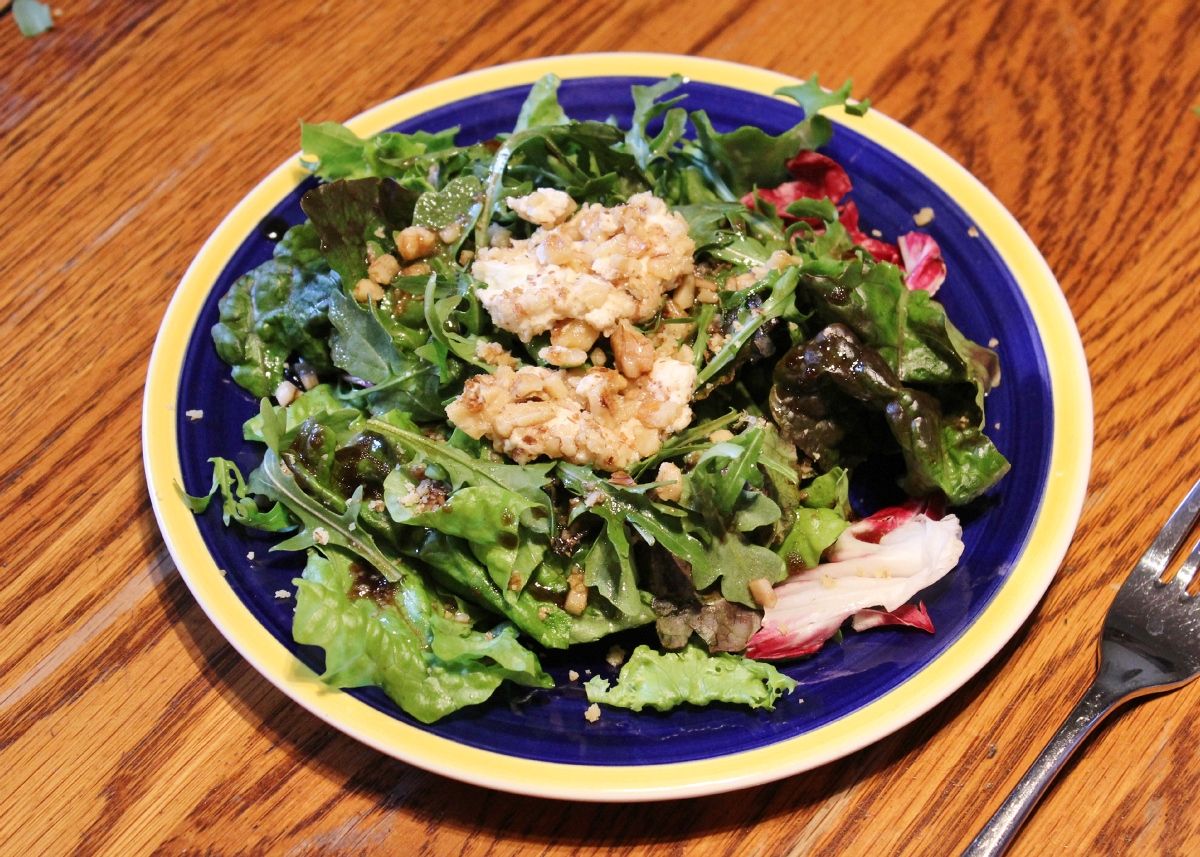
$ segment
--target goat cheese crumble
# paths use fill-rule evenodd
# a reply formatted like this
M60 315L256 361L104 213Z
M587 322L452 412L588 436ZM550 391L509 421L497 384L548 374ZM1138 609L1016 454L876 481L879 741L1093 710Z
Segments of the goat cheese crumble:
M610 207L590 203L563 224L537 229L529 238L479 250L471 272L487 286L477 294L496 325L517 335L523 343L553 328L556 322L579 319L603 335L610 335L622 319L640 323L651 319L662 304L663 296L693 272L694 241L689 237L687 221L647 191L631 197L627 204ZM525 197L507 200L513 210L553 222L548 204L533 199L549 192L541 189Z

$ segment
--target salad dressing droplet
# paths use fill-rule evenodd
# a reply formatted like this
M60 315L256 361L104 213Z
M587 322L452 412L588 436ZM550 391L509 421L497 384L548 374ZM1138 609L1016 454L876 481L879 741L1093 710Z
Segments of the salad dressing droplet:
M288 223L284 218L272 215L265 218L258 224L257 229L259 236L267 240L277 242L281 239L289 227Z

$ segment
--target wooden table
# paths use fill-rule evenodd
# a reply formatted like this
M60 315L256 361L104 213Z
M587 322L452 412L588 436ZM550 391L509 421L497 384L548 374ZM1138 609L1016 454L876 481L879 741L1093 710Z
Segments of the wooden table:
M0 404L4 410L0 493L0 853L388 853L949 854L964 845L1052 731L1091 675L1095 635L1117 583L1200 468L1199 394L1200 152L1198 8L1192 3L888 2L874 5L706 2L700 15L687 3L528 3L427 4L256 2L221 11L215 3L65 3L54 31L31 41L0 17L0 192L5 223L0 249ZM345 118L408 88L485 65L545 54L620 49L702 54L837 82L850 75L878 107L932 139L982 179L1024 224L1058 276L1080 326L1094 380L1097 442L1089 496L1064 568L1032 620L993 663L942 706L877 745L806 775L732 795L658 805L612 806L537 802L457 784L382 756L319 722L262 680L220 636L186 590L160 540L140 469L140 400L150 345L173 288L207 234L258 179L297 148L297 119ZM1015 855L1200 852L1198 685L1130 709L1104 731L1046 800L1017 844Z

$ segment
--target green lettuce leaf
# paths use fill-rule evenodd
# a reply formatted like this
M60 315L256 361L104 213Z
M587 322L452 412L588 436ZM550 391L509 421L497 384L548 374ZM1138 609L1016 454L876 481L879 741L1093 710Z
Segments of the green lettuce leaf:
M377 252L389 252L394 247L393 232L411 225L419 195L390 179L380 178L349 179L321 185L307 192L301 200L301 206L319 235L321 251L329 265L338 274L347 291L368 274L368 244L374 245Z
M318 646L325 650L324 680L337 687L379 686L410 715L427 724L461 708L487 700L505 679L524 686L546 688L554 684L532 653L521 645L512 626L503 624L485 633L473 629L468 623L446 618L426 605L415 611L410 600L393 595L385 587L371 586L372 596L354 597L362 570L355 572L355 559L338 550L311 551L297 589L293 634L298 643Z
M995 484L1009 470L1009 464L977 425L945 413L939 401L927 392L904 386L885 359L861 342L847 326L835 323L789 353L777 365L770 400L772 415L783 433L825 470L859 449L879 449L878 435L864 436L865 426L885 424L903 455L907 469L904 489L914 497L941 491L952 506L969 502Z
M719 350L707 362L698 374L695 382L697 390L712 382L731 366L744 347L765 323L784 314L793 306L793 299L799 279L799 269L794 267L769 272L753 290L766 295L757 306L744 302L736 311L735 319L730 325L731 332ZM751 290L745 290L745 297L749 297Z
M811 480L799 494L800 505L794 510L786 537L776 552L786 561L789 572L818 565L825 550L829 548L849 525L851 510L849 502L849 473L842 468L837 467Z
M504 587L496 584L488 570L476 559L470 545L464 540L431 531L413 556L429 568L436 583L443 588L505 617L544 647L562 649L572 644L591 642L616 632L654 622L654 614L644 604L625 614L608 608L597 599L590 599L582 615L574 616L561 608L567 589L566 575L551 555L535 570L527 585L514 595Z
M347 404L337 396L335 389L330 384L320 384L312 389L302 393L283 410L283 432L289 438L293 437L301 424L312 417L319 417L325 423L332 421L348 428L351 423L362 417L362 412L356 408ZM263 416L261 412L246 421L243 425L243 436L245 440L266 443L266 439L263 433Z
M521 516L530 514L537 504L528 498L502 487L490 484L462 487L452 492L439 507L423 511L415 492L417 482L402 468L396 468L384 481L384 501L393 520L406 526L431 529L466 540L475 558L485 565L493 581L508 600L514 599L523 590L542 561L548 546L547 534L521 525Z
M585 684L588 701L639 711L646 707L667 711L681 704L705 705L712 702L734 703L772 710L777 699L795 689L797 683L769 664L726 653L711 655L694 646L679 652L659 653L642 644L635 650L627 663L622 667L615 687L598 675Z

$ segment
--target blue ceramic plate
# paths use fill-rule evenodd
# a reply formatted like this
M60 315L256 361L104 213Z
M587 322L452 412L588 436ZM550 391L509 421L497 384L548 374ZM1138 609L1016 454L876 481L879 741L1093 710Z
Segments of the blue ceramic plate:
M965 550L958 568L922 596L938 630L933 636L892 628L853 635L783 669L801 685L768 713L722 705L640 714L605 708L599 723L585 722L582 682L568 680L568 673L612 675L604 659L609 642L544 657L558 687L533 694L503 687L494 700L426 727L404 714L377 689L331 691L313 677L322 670L322 652L291 641L292 580L303 567L303 556L269 551L274 539L223 526L217 508L193 518L172 491L176 480L194 494L208 490L210 455L232 456L246 473L258 463L261 452L241 439L241 423L258 410L256 400L234 384L209 339L219 299L238 276L268 258L283 225L302 221L299 199L315 182L289 160L238 205L201 251L171 303L152 358L145 400L144 453L148 478L165 540L198 600L229 639L274 683L339 728L397 757L457 778L523 793L594 800L654 799L716 792L778 778L839 757L900 727L952 692L984 664L1019 627L1048 585L1069 542L1084 496L1091 449L1091 401L1082 349L1068 309L1049 270L1025 234L990 194L950 158L908 130L873 111L862 119L832 115L838 126L827 151L849 171L865 228L879 229L889 240L913 228L913 212L931 207L936 217L927 227L942 247L951 274L939 294L954 322L972 339L997 342L1004 381L986 402L991 436L1013 465L1010 475L964 517ZM632 107L629 88L680 71L688 109L704 108L719 131L750 123L777 134L803 117L797 106L769 94L792 80L771 72L692 58L625 54L553 58L486 70L411 92L350 122L357 132L437 130L458 125L460 142L480 141L510 130L531 82L550 70L564 78L560 99L572 117L628 122ZM636 633L621 639L627 650L643 638Z

